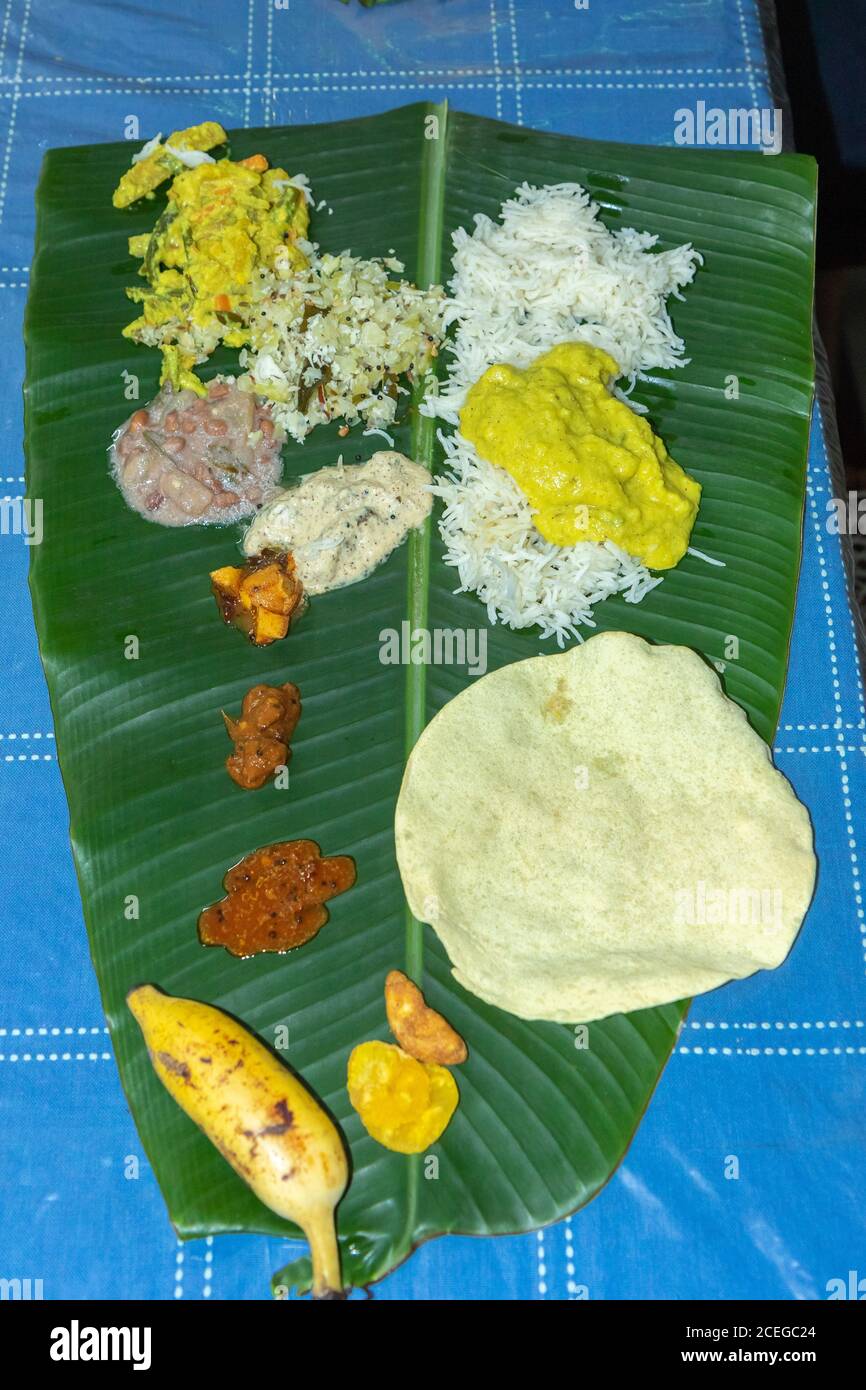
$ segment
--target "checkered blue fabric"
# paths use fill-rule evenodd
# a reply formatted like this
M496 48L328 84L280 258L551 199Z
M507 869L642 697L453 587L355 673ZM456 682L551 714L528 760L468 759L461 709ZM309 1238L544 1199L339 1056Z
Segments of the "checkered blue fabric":
M381 1298L819 1298L866 1259L863 1194L866 1000L860 858L864 850L864 704L839 545L825 525L831 485L819 418L811 441L805 544L789 680L774 756L813 815L821 866L817 900L789 962L782 968L699 999L626 1160L599 1199L573 1219L536 1235L492 1240L444 1239L427 1244L376 1290ZM753 0L589 0L401 0L372 10L331 0L162 0L116 5L110 0L5 0L0 37L0 310L5 363L0 382L0 482L7 497L21 495L21 327L32 249L34 184L48 146L119 139L131 114L146 135L213 117L230 126L326 121L372 113L424 97L538 128L631 142L672 143L675 109L702 98L717 105L768 105L765 57ZM44 1298L267 1298L269 1277L298 1247L255 1236L177 1244L121 1092L89 957L67 837L67 814L26 590L27 551L20 536L2 535L0 770L5 881L0 908L0 1277L41 1280ZM724 1176L731 1155L739 1161L738 1180ZM140 1159L140 1177L129 1178L129 1155Z

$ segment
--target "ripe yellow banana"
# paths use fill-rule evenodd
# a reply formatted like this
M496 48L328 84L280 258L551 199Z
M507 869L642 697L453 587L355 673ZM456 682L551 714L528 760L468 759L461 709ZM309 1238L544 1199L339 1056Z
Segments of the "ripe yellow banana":
M126 1000L141 1029L156 1073L174 1099L197 1124L267 1207L301 1227L310 1243L313 1268L313 1296L321 1299L343 1296L334 1212L349 1180L346 1151L339 1131L306 1086L256 1037L224 1011L198 1001L170 996L148 983L131 990Z

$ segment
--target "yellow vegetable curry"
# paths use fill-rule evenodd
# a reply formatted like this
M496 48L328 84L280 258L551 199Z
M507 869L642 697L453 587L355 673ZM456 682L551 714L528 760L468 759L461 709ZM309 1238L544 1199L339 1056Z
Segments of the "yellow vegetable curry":
M112 203L117 208L124 208L143 198L153 198L155 190L164 182L184 170L183 156L193 152L205 152L228 141L226 132L218 122L208 121L171 134L164 144L158 136L134 157L131 168L125 172L113 194Z
M460 430L486 460L508 471L534 508L534 524L543 537L556 545L570 546L582 541L610 541L654 570L674 567L686 552L702 488L668 454L664 444L647 422L609 391L619 372L616 362L604 351L580 342L567 342L551 349L522 370L502 363L490 367L469 392L461 414Z
M169 188L167 205L151 232L129 238L130 254L143 258L140 272L148 287L128 289L127 295L142 306L140 315L124 329L124 336L163 350L161 383L205 393L192 368L207 358L220 342L235 348L248 342L250 301L254 278L260 269L294 271L308 264L296 241L307 233L309 219L305 196L282 168L270 169L264 155L255 155L238 163L224 158L178 172Z

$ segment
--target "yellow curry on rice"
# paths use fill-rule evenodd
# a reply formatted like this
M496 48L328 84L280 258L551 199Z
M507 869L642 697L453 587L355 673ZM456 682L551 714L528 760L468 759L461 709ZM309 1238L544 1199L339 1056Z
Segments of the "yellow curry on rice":
M460 416L460 431L486 460L508 471L533 506L535 527L548 542L569 547L581 541L612 542L653 569L666 569L676 565L686 552L700 497L701 486L674 461L647 421L610 393L610 386L619 374L618 365L606 352L584 343L568 341L537 357L525 370L499 363L490 367L470 390Z

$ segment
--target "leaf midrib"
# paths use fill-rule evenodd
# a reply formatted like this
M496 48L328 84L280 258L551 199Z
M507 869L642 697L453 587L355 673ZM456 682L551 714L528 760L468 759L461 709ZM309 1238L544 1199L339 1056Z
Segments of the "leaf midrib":
M418 234L417 283L421 289L439 282L441 273L448 130L447 102L428 104L424 116ZM432 512L421 528L410 533L408 559L407 614L410 634L427 624L429 596ZM406 666L404 744L404 756L408 758L426 723L426 665L410 663ZM436 420L420 414L418 407L424 393L424 383L420 383L413 402L414 414L411 435L411 456L431 470L433 462L436 434ZM423 927L405 903L405 969L410 977L420 982L423 970ZM410 1249L415 1236L420 1176L420 1155L406 1161L406 1209L404 1231L404 1248ZM438 120L437 139L426 138L427 119L432 116Z

